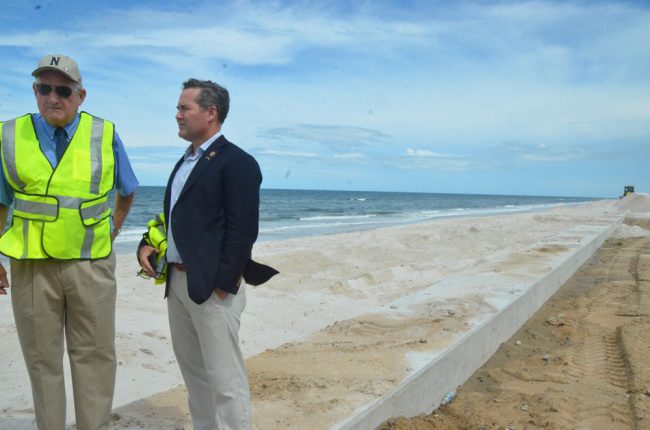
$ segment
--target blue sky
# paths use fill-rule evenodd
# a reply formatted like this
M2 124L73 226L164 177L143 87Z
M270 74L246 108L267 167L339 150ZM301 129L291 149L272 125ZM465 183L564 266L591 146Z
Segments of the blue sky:
M650 191L650 3L626 1L338 1L324 2L278 1L165 2L157 1L91 1L83 2L10 0L4 3L0 39L0 119L9 119L35 110L30 74L41 55L60 52L78 59L88 93L83 109L115 122L142 185L164 185L171 169L187 144L178 137L174 118L181 82L190 77L215 80L231 91L231 110L223 129L225 136L255 156L262 168L265 188L360 190L616 197L627 183L636 185L638 191Z

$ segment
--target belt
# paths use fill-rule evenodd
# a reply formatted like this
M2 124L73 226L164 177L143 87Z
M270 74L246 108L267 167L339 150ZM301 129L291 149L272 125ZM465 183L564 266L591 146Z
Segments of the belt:
M170 266L179 271L184 272L186 271L186 266L182 263L170 263L169 262Z

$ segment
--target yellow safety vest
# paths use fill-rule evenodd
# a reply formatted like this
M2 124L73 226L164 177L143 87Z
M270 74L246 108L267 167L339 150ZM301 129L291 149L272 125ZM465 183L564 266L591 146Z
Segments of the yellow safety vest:
M15 198L11 226L0 239L0 253L16 259L97 259L107 257L112 251L110 220L111 210L108 201L108 192L113 189L115 178L115 158L113 150L114 124L82 112L78 127L55 170L41 150L30 114L0 124L2 166L7 182L14 189Z
M164 213L161 213L147 223L147 231L144 233L143 238L148 245L152 246L159 252L155 254L153 267L157 274L157 275L154 279L154 284L160 284L166 282L168 266L166 259L167 242L166 233L166 226Z

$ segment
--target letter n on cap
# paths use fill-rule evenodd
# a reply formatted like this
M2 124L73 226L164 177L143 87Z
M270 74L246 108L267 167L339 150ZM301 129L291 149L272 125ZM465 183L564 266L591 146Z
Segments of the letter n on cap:
M60 57L54 57L54 55L51 59L50 65L58 66L60 59Z

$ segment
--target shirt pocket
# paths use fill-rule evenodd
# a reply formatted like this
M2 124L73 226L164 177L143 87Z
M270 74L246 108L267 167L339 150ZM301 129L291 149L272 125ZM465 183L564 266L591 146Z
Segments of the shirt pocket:
M82 149L78 149L74 148L72 152L72 177L74 181L89 183L91 180L92 170L94 166L100 166L100 160L92 156L89 151Z

